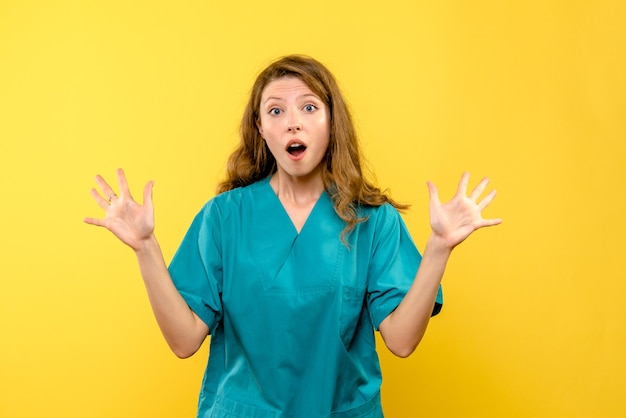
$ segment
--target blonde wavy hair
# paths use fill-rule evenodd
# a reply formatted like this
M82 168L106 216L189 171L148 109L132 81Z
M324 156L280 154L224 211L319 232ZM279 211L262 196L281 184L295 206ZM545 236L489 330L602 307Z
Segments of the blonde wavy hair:
M246 186L269 176L277 170L276 162L258 129L260 103L263 91L267 84L282 77L296 77L303 81L327 106L330 114L330 135L328 148L322 163L322 178L325 189L332 199L334 209L338 216L347 224L341 235L342 240L360 222L366 221L366 217L359 217L358 206L380 206L388 202L397 209L402 210L409 207L392 200L385 191L381 190L365 178L362 167L362 158L352 118L342 94L334 77L326 67L314 59L303 55L290 55L281 58L271 64L259 74L253 86L249 100L244 112L240 129L240 143L228 159L226 179L218 185L217 192L221 193L233 189Z

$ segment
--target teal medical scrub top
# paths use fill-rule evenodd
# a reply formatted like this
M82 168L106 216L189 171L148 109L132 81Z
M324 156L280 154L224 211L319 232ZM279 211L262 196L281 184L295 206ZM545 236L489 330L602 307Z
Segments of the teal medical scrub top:
M329 194L322 193L299 234L271 186L268 179L218 195L208 202L195 218L169 267L174 283L190 307L208 326L211 334L209 358L200 393L198 417L240 417L244 418L289 417L336 417L343 418L383 417L380 396L381 375L374 334L382 320L397 307L413 281L421 258L398 212L390 205L360 208L360 215L368 217L347 236L348 247L339 238L346 224L335 214ZM433 315L439 311L442 301L441 288Z

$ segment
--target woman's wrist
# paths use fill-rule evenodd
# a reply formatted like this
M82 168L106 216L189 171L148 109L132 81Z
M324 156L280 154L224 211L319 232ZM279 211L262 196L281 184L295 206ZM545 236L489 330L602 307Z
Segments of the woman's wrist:
M138 256L142 254L146 254L151 252L155 249L159 249L159 245L153 232L149 236L139 241L136 246L132 247L135 252Z
M450 246L443 237L433 233L430 236L427 241L426 246L424 251L424 255L449 257L452 251L453 247Z

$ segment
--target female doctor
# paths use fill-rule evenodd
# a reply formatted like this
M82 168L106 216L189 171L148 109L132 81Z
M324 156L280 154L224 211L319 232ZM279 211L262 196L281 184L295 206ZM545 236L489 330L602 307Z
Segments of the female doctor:
M483 219L481 213L496 195L494 190L481 199L489 180L484 179L468 194L469 174L462 174L455 197L442 205L435 186L427 182L430 196L430 220L432 231L421 257L397 210L405 208L362 177L360 151L351 117L334 77L321 63L308 57L292 55L272 63L257 78L243 116L240 145L229 159L226 180L219 185L218 194L199 211L168 268L154 233L152 181L145 186L141 205L132 198L123 170L117 170L119 196L100 175L95 179L101 191L91 190L92 197L106 213L103 219L85 218L86 223L104 227L134 250L156 320L173 353L182 358L193 355L210 334L210 353L199 399L198 417L383 417L380 396L381 374L373 332L378 329L388 349L398 357L410 356L422 338L431 316L438 312L442 303L440 284L452 250L478 228L499 224L500 219Z

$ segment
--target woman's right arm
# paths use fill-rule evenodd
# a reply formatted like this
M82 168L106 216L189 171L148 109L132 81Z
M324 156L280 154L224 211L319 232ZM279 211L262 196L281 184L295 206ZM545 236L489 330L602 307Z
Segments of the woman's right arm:
M101 176L95 176L105 200L95 188L91 190L92 197L106 213L104 219L84 218L86 223L108 229L119 239L134 250L154 314L161 331L172 351L180 358L189 357L197 351L209 332L207 325L191 310L174 285L170 276L159 245L154 233L154 211L152 197L153 181L146 184L143 194L143 204L139 205L131 196L125 175L122 169L117 169L120 193L119 197Z

